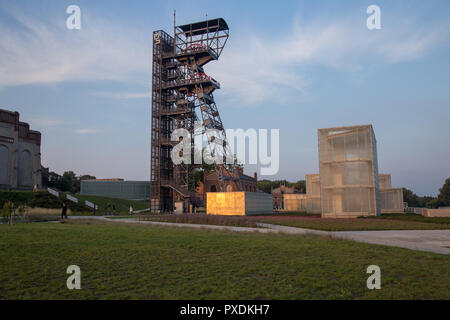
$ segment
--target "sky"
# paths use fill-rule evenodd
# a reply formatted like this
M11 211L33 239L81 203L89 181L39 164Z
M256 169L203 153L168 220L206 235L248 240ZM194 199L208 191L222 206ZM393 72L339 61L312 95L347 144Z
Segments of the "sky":
M171 34L173 30L173 10L177 12L177 25L218 17L225 18L230 28L230 37L220 59L207 65L204 71L221 82L221 90L215 91L215 97L225 128L280 129L280 168L278 174L261 178L299 180L309 173L318 173L317 128L372 124L377 138L379 173L391 173L393 187L406 187L421 195L437 195L450 171L450 1L405 1L326 1L208 1L28 0L0 0L0 108L20 112L22 121L28 122L32 129L42 131L42 164L59 173L70 170L80 174L92 174L99 178L119 177L129 180L148 180L150 172L151 60L152 31L162 29ZM81 8L81 30L68 30L66 8L73 3ZM366 25L368 5L379 5L381 12L381 29L369 30ZM246 173L253 175L256 166L246 166Z

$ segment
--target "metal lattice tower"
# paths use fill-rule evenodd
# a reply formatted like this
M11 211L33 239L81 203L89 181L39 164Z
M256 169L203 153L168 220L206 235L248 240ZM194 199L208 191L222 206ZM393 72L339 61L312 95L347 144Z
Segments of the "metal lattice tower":
M209 153L218 160L215 164L219 179L219 191L226 191L227 184L234 182L240 191L239 174L236 169L232 152L227 140L225 132L213 94L216 89L220 89L220 84L210 76L206 75L203 67L209 62L218 59L229 37L229 29L224 19L220 18L174 27L174 37L161 30L153 32L152 113L151 152L151 188L150 192L151 206L151 213L172 212L175 201L198 204L194 194L194 182L192 176L193 170L200 166L194 163L194 135L199 133L195 131L194 122L201 118L203 125L201 133L205 133L208 141ZM175 145L179 143L190 143L191 155L191 163L174 164L171 159L171 154ZM190 135L190 142L184 141L171 141L171 135L174 130L179 128L186 129Z

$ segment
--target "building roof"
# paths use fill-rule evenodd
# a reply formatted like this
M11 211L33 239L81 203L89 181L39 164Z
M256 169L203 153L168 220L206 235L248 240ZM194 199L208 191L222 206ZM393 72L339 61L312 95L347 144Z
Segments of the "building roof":
M239 177L240 180L250 181L251 182L255 182L256 184L256 179L253 177L249 176L245 174L240 174ZM217 172L215 171L212 172L207 174L205 178L212 177L214 175L218 176L217 175ZM231 180L232 178L232 177L225 175L224 178L226 180ZM218 177L214 178L217 179L217 178Z
M339 127L325 128L319 128L318 131L324 132L343 131L356 129L363 128L373 128L371 124L368 124L364 125L346 126Z
M16 112L3 109L0 109L0 122L8 123L14 125L15 131L19 131L19 138L33 142L39 145L41 144L41 134L39 131L31 130L29 124L24 122L19 122L20 114Z
M207 29L213 29L219 31L229 30L228 26L226 22L223 18L215 18L217 19L212 19L194 23L178 26L177 28L181 29L185 34L186 37L195 36L203 34L210 32L212 32Z

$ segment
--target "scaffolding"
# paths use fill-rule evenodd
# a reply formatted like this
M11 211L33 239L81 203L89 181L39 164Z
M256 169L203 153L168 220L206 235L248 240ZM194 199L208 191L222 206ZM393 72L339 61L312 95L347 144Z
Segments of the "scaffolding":
M202 206L202 200L195 197L193 173L200 165L194 163L194 136L198 134L206 134L210 154L215 160L215 165L219 180L219 191L225 191L228 182L233 180L240 190L239 177L232 152L226 138L225 131L212 93L220 87L220 83L205 73L204 67L208 62L217 60L220 56L229 36L229 28L224 19L220 18L174 27L174 37L161 30L153 32L152 101L151 146L151 167L150 206L152 213L173 212L175 203L184 203L183 211L187 211L189 205ZM191 159L180 164L173 164L171 156L177 143L191 151ZM191 139L172 141L172 134L175 129L186 129ZM195 128L195 122L202 119L203 128ZM178 155L184 156L181 150Z
M380 215L381 211L379 195L378 168L376 142L374 131L371 125L318 129L319 143L319 160L321 193L320 191L322 217L343 218Z
M306 177L306 212L309 214L321 214L322 212L321 208L320 189L320 174L307 174Z

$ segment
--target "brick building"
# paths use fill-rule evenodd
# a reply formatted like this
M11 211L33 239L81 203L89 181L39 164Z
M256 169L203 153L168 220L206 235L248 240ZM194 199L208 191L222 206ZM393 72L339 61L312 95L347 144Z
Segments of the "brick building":
M206 203L206 192L217 192L219 189L217 172L212 172L210 173L205 173L203 180L200 184L196 191L196 196L202 200L205 205ZM240 176L239 177L242 189L241 191L248 192L257 192L257 175L255 172L253 177L247 175L243 173L242 167L239 171ZM235 180L229 179L228 184L227 182L226 192L233 192L238 190L238 189L235 183Z

